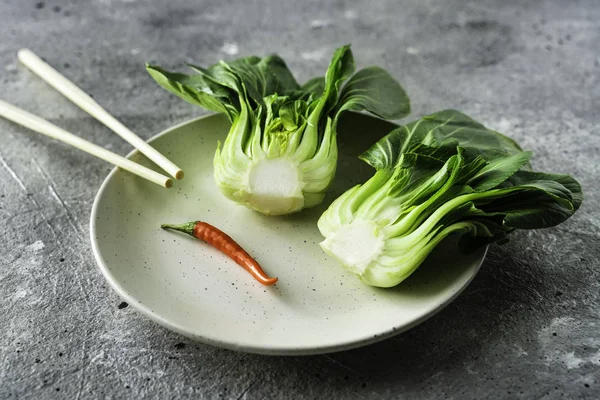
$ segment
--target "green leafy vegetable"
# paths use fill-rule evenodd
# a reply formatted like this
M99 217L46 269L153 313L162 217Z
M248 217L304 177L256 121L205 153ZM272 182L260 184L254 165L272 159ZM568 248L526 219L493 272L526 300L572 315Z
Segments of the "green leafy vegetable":
M488 129L465 115L453 110L446 110L423 118L393 131L359 157L377 169L374 176L362 185L355 186L337 198L319 219L318 226L325 239L321 244L322 248L368 285L384 287L395 286L416 270L438 243L451 234L460 234L459 246L467 251L488 243L506 240L506 235L515 229L534 229L554 226L566 220L580 207L583 198L580 185L571 176L532 172L528 162L532 153L522 151L515 142L503 135Z
M325 76L311 79L302 86L298 84L282 59L275 55L264 57L248 57L229 62L222 61L208 68L191 66L198 74L193 76L169 72L155 66L147 66L148 72L163 88L189 102L213 111L227 114L232 123L230 131L222 146L217 149L214 160L214 175L217 185L227 197L265 214L286 214L317 205L322 201L335 173L338 153L336 137L338 120L345 110L366 111L385 119L399 119L410 113L410 103L403 89L390 74L378 67L369 67L356 72L352 53L349 46L343 46L335 51Z

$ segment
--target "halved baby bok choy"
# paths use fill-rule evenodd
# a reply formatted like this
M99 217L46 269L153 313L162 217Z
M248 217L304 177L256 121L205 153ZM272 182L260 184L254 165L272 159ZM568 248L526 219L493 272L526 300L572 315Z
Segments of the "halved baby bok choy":
M323 199L334 177L338 156L336 130L340 115L347 110L366 111L385 119L400 119L410 112L409 100L401 86L389 73L378 67L369 67L356 72L352 53L348 45L336 50L325 76L312 79L300 86L281 58L274 54L263 58L251 56L228 62L222 61L208 68L191 66L198 74L192 75L168 72L157 66L147 66L148 72L162 87L189 102L214 111L227 114L233 124L222 146L217 149L214 160L214 178L222 193L230 199L248 206L262 213L275 215L292 213L319 204Z
M461 236L457 245L468 251L491 242L505 241L509 233L516 229L534 229L555 226L569 218L580 207L583 197L580 185L570 176L531 171L529 164L531 152L525 152L512 140L487 128L465 115L453 110L445 110L423 118L393 131L359 157L376 169L375 175L363 184L353 187L336 199L319 219L318 226L325 239L321 244L322 248L368 285L383 287L395 286L412 274L441 240L453 234Z

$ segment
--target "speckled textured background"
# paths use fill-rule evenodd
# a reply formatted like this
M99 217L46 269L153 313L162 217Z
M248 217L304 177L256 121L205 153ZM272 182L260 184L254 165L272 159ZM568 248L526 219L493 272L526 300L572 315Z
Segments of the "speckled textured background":
M0 0L0 97L123 155L131 147L16 63L15 51L27 45L90 93L140 135L147 138L173 124L205 112L164 93L144 71L145 60L174 67L187 60L204 65L223 57L278 52L302 80L324 71L332 50L341 43L352 42L358 65L381 64L399 78L413 100L413 118L442 108L456 107L518 140L526 148L535 151L534 168L575 175L583 186L586 197L582 208L570 221L554 229L516 234L508 245L492 247L479 275L458 299L433 319L391 340L357 350L323 356L283 358L242 354L193 343L146 320L122 303L106 284L92 258L88 236L88 219L94 196L110 167L103 162L0 119L0 398L295 398L455 398L600 398L600 82L600 3L594 0L506 1L425 0L361 2L357 1L171 1L99 0L43 1Z

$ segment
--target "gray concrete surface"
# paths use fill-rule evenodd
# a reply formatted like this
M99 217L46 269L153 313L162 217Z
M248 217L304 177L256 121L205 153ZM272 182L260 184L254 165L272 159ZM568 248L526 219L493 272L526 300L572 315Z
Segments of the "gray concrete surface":
M105 283L92 258L87 232L90 209L97 189L110 168L107 164L0 119L0 398L230 398L234 399L383 398L421 399L542 398L600 398L600 82L600 4L597 0L503 1L422 0L361 2L355 1L184 1L88 0L50 1L0 0L0 97L124 155L131 147L71 104L16 62L15 51L27 45L79 84L144 138L203 112L165 93L153 83L143 68L146 60L176 67L186 60L205 65L223 57L278 52L302 80L322 72L334 47L351 41L359 65L380 64L398 76L413 100L414 116L452 106L519 140L525 148L535 151L535 168L574 175L582 182L586 197L582 208L570 221L554 229L515 234L509 245L493 247L477 278L455 302L432 319L396 338L358 350L322 356L282 358L241 354L195 343L153 324L123 304Z

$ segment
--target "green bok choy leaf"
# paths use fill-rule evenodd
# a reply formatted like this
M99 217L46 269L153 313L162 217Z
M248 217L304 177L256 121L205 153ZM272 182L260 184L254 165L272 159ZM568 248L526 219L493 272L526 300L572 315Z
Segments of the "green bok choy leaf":
M568 219L580 206L583 198L580 185L571 176L533 172L529 164L531 153L522 151L518 145L506 136L488 129L460 112L447 110L423 118L393 131L359 157L376 169L375 175L363 184L353 187L336 199L319 219L318 226L325 239L321 244L322 248L368 285L383 287L396 286L416 270L438 243L451 234L460 235L458 245L467 251L492 242L505 241L508 233L516 229L534 229L554 226Z
M282 59L275 55L262 58L248 57L229 62L222 61L208 68L191 66L198 74L192 75L168 72L157 66L147 66L147 70L157 83L167 90L187 101L213 111L227 114L233 124L223 144L217 149L214 159L214 178L221 191L230 199L268 215L288 214L319 204L323 199L336 171L338 152L336 137L339 117L345 110L365 111L385 119L400 119L410 112L409 99L400 85L389 73L378 67L369 67L356 72L352 53L349 46L343 46L335 51L325 76L312 79L302 86L298 84Z

